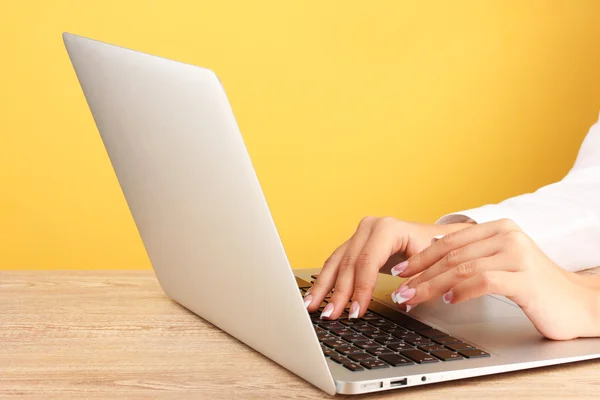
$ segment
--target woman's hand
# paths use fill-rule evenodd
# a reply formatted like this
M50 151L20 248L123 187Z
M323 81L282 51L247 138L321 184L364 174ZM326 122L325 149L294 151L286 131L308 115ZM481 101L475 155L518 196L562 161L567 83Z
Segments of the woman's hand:
M429 245L433 237L463 228L469 224L440 225L440 226L401 221L390 217L379 218L373 217L364 217L352 237L336 249L325 263L314 285L305 298L307 309L311 312L317 311L321 302L333 288L334 292L322 313L322 318L337 319L344 310L349 299L353 300L350 311L350 318L357 318L366 312L375 287L378 273L392 255L399 254L404 258L417 254Z
M563 270L551 261L523 231L512 220L500 220L470 227L447 235L407 261L396 267L396 275L414 278L404 283L392 296L395 302L406 305L408 310L418 304L442 295L444 302L454 304L488 294L504 295L520 306L540 333L550 339L563 340L584 336L600 336L598 314L599 294L589 287L577 284L577 279L573 279L574 274Z

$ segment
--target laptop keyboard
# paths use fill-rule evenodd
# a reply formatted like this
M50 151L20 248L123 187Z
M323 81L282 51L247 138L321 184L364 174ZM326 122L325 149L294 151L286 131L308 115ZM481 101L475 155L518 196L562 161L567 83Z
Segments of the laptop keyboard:
M394 316L393 320L369 309L361 319L348 319L349 303L339 319L335 320L320 319L320 313L330 298L331 292L321 304L318 312L311 313L310 317L325 356L351 371L362 371L366 369L377 369L429 363L434 363L488 357L490 354L434 328L401 313ZM297 278L303 296L310 286L308 283Z

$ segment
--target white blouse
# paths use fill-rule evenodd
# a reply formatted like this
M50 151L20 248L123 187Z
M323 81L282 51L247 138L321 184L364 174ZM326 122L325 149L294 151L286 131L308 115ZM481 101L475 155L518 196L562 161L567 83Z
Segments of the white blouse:
M575 271L600 266L600 119L589 131L580 149L574 166L561 181L541 188L535 192L514 197L501 202L447 215L438 220L438 224L473 221L479 223L505 218L509 218L515 221L555 263L568 270Z

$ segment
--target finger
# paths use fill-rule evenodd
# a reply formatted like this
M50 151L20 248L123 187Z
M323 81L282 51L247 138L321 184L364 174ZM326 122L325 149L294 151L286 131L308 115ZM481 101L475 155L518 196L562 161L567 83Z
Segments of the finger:
M446 303L456 304L488 294L502 295L516 302L517 304L522 305L524 298L523 294L526 294L526 278L523 272L493 271L485 271L460 283L447 292L443 298Z
M454 268L459 265L467 263L474 260L486 257L490 257L502 251L503 247L503 241L501 235L496 235L485 239L474 242L460 248L450 251L438 261L410 281L408 287L415 287L436 277Z
M321 303L327 294L330 292L334 285L338 272L338 266L348 246L349 241L347 241L340 246L339 246L325 262L313 286L309 290L305 296L304 300L309 312L313 312L317 311Z
M411 305L419 304L435 298L441 297L460 283L485 272L499 270L504 270L505 261L505 257L499 256L485 257L469 261L459 265L431 279L414 286L415 292L414 296L405 303ZM402 295L407 291L396 294L397 301L401 301L398 296L407 297Z
M375 225L367 242L364 246L359 256L356 264L354 285L353 290L351 311L352 317L361 317L367 310L375 288L378 276L378 272L391 256L401 250L405 245L399 236L395 234L398 227L398 222L391 219L380 219Z
M321 314L322 318L337 319L344 310L353 292L354 281L355 277L355 265L361 252L371 233L372 228L376 218L372 217L366 217L361 220L355 233L350 240L347 248L339 263L337 275L334 286L334 292L328 304Z
M513 230L519 230L518 225L512 221L507 219L499 220L471 226L466 228L446 235L421 252L409 259L399 275L403 277L409 277L428 268L440 260L447 254L454 250L461 248L471 243L489 238L502 232L507 232Z

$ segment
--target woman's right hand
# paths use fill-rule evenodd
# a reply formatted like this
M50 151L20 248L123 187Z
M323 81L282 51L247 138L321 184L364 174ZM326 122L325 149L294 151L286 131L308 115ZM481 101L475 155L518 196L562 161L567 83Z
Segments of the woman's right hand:
M344 310L348 301L353 299L349 314L349 318L358 318L366 312L374 291L379 270L385 265L390 257L397 254L400 256L399 261L411 257L428 247L435 236L442 235L468 227L470 224L433 225L402 221L389 217L364 217L352 237L337 248L325 263L313 287L305 297L305 303L310 312L317 311L322 301L330 291L335 289L328 303L321 315L322 318L337 319Z

